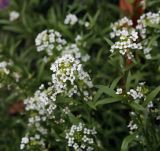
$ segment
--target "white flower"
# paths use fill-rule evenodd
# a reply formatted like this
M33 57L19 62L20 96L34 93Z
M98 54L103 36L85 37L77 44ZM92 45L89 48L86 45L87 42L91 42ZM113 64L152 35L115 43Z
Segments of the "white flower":
M1 61L3 62L0 62L0 72L2 72L8 75L10 72L10 71L7 67L11 64L5 61Z
M129 128L131 133L135 130L138 129L137 123L136 125L133 121L130 121L128 127Z
M71 14L71 13L67 15L64 21L65 24L73 25L77 23L78 21L78 19L76 15L75 14Z
M25 144L20 144L20 148L22 151L25 147Z
M148 60L152 59L151 55L150 54L146 54L145 56L147 60L148 58Z
M9 15L9 20L12 21L17 20L18 19L20 15L19 12L15 11L11 11Z
M87 29L90 25L90 23L89 22L85 22L84 25Z
M27 144L29 141L28 137L23 137L21 141L22 144Z
M75 39L75 41L76 43L82 40L82 37L79 35L77 35Z
M123 91L122 88L117 88L116 93L116 94L120 95L118 94L122 94Z

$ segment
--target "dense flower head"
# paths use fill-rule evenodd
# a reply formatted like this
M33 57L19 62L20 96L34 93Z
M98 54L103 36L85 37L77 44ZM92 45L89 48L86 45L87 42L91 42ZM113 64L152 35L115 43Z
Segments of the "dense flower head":
M131 26L133 25L133 21L125 17L116 22L112 24L111 23L112 32L110 33L110 37L112 38L116 38L116 42L111 46L110 52L112 53L116 51L117 51L122 55L123 55L127 56L130 60L134 58L134 54L138 51L141 50L141 51L144 55L145 58L149 60L150 59L152 58L150 53L152 49L148 44L151 39L148 36L149 34L154 33L160 32L159 29L158 25L160 24L160 12L156 13L149 12L145 14L141 15L137 22L138 23L136 27ZM155 46L156 45L156 41L155 41L151 44Z
M71 14L71 13L67 15L64 21L65 24L73 25L77 23L78 21L78 19L76 15L75 14Z
M80 61L87 62L90 58L90 56L86 53L81 51L81 47L83 47L81 41L81 39L82 37L78 35L75 40L75 43L70 43L62 37L62 36L58 31L50 30L45 30L38 34L35 41L37 49L38 52L42 51L46 51L48 56L52 56L54 55L56 56L57 54L62 56L66 54L68 54L72 55L77 59L82 60ZM49 60L47 56L45 56L43 60L45 62L47 62Z
M111 24L111 29L112 27L113 32L110 33L111 38L113 38L120 35L120 32L123 30L125 30L133 25L133 24L132 20L131 20L126 17L125 17L121 19L116 22Z
M112 38L116 38L118 39L111 47L110 52L112 52L118 51L121 55L125 55L129 58L127 59L133 59L134 57L134 51L141 50L143 49L142 45L139 41L139 36L137 31L132 27L133 23L132 20L131 20L126 17L123 18L113 24L111 24L111 27L113 31L110 33L110 37Z
M140 34L143 39L146 38L147 34L150 33L150 29L149 31L148 27L152 27L156 26L160 24L160 12L156 13L149 12L147 13L142 15L138 21L137 20L138 24L136 27L137 30L139 30Z
M45 141L41 136L40 134L36 134L34 135L27 135L21 139L20 150L30 151L31 150L38 150L36 149L40 150L38 149L42 150L45 150Z
M65 39L63 39L61 34L59 32L52 29L48 30L45 30L38 34L35 40L35 43L37 47L37 50L38 52L43 51L47 51L47 54L50 55L48 56L53 55L53 50L61 51L62 50L64 45L66 45L66 43L67 43Z
M83 123L79 123L78 125L72 125L72 127L70 129L68 133L66 133L66 138L68 142L68 146L72 148L76 151L90 151L94 150L93 144L95 143L94 139L97 132L96 133L95 129L91 129L87 128L86 127Z
M91 96L90 96L88 91L87 90L88 88L92 88L93 86L92 82L88 73L83 70L82 64L80 64L80 61L76 59L71 55L65 55L59 58L52 64L50 69L53 71L52 78L52 82L56 92L60 93L63 92L68 96L70 97L74 95L74 94L79 95L81 95L83 92L84 100L88 101L87 100L91 99Z
M57 107L55 103L56 97L56 95L53 90L52 87L50 87L46 90L43 90L44 85L41 85L40 89L35 92L34 96L26 99L24 101L26 111L34 113L34 116L30 117L29 119L29 123L32 124L36 122L42 121L46 121L48 117L48 119L53 119L54 117L54 111L56 108Z
M119 53L123 55L127 54L127 57L130 59L134 58L133 57L133 50L142 50L142 48L143 48L141 43L137 42L138 40L138 34L134 29L126 30L128 29L124 29L120 31L119 32L119 41L115 42L116 43L112 45L110 50L112 53L117 50L118 50Z
M68 54L72 55L76 58L75 59L83 60L81 61L86 62L90 59L90 56L87 54L83 55L80 50L80 48L76 45L78 44L76 44L72 43L74 44L69 44L65 47L64 48L61 54L62 56Z

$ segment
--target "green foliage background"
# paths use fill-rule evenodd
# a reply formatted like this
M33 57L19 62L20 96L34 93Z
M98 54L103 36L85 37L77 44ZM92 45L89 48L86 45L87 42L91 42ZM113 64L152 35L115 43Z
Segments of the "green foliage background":
M9 114L9 107L16 101L25 99L28 96L32 95L42 82L46 82L50 80L50 64L44 64L41 58L44 56L36 51L35 43L34 43L36 35L43 30L52 28L62 33L69 41L73 41L77 34L83 35L87 47L86 51L91 55L91 60L84 67L89 71L95 85L104 85L108 86L112 84L116 86L116 78L123 75L126 77L124 69L124 62L122 58L118 56L111 56L109 51L110 47L110 41L109 37L110 27L110 23L115 21L124 14L119 10L117 1L109 0L39 0L11 0L9 7L3 10L0 10L0 39L1 53L0 51L1 60L11 59L14 63L13 70L19 72L21 76L20 83L13 83L11 78L7 79L10 86L9 90L6 88L0 89L0 151L18 151L21 138L23 136L26 126L26 117L22 113L14 116ZM128 130L127 125L130 119L129 116L129 110L128 106L119 103L113 104L99 105L93 115L98 122L99 132L98 130L99 136L106 151L116 151L120 150L123 139L128 135ZM159 48L154 50L154 57L152 61L138 60L128 70L132 69L131 76L125 87L135 86L140 81L145 81L150 86L157 87L160 83L160 57ZM65 16L70 12L75 13L79 18L83 19L87 18L91 24L91 28L87 31L80 28L70 28L64 25ZM149 0L147 3L146 10L150 10L157 11L160 5L160 0ZM20 12L20 17L17 21L11 22L9 20L9 12L13 10ZM102 99L108 97L111 93L108 94L104 93L99 97ZM142 148L133 148L133 150L140 151ZM154 38L157 35L153 35Z

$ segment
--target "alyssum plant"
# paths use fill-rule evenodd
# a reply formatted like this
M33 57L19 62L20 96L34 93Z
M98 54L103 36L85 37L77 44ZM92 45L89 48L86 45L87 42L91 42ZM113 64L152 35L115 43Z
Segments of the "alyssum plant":
M160 86L158 86L154 89L147 86L145 82L141 82L136 86L131 84L134 80L136 81L135 77L130 74L136 72L134 68L134 64L138 64L142 60L146 59L152 61L152 55L155 60L157 58L154 55L156 51L159 47L158 39L159 37L158 33L160 32L160 12L156 13L149 12L142 15L137 21L137 25L133 25L133 21L125 17L116 22L111 25L112 31L109 36L116 41L111 47L110 53L111 52L113 57L119 55L120 59L124 64L124 70L122 71L123 75L119 79L114 81L109 89L113 94L117 83L119 85L115 93L121 97L118 97L115 95L113 100L102 100L99 102L97 102L98 105L103 104L120 101L130 107L130 114L131 120L128 125L130 135L125 138L122 144L121 149L123 151L129 150L129 147L133 147L137 150L141 150L156 151L160 149L159 143L160 139L159 134L160 134L159 119L159 97L158 95L160 91Z
M121 19L117 22L111 25L113 30L110 35L110 36L116 40L111 47L112 57L118 57L125 63L123 74L120 78L118 78L109 86L99 86L99 90L95 92L94 86L88 73L84 71L82 63L89 59L88 55L81 51L82 46L80 43L81 37L78 35L74 43L67 42L59 32L52 29L42 31L35 40L38 52L43 51L48 55L42 59L46 62L54 60L50 68L52 72L52 80L47 83L42 84L32 97L30 97L25 100L26 112L28 116L28 127L25 135L22 139L20 147L21 150L36 151L42 150L46 151L57 149L55 150L78 151L107 150L107 148L103 148L98 137L98 132L96 120L91 115L92 110L96 110L98 106L115 102L120 102L129 107L131 120L128 125L131 134L125 138L122 144L121 150L126 151L131 146L139 150L157 151L159 149L160 133L160 129L157 123L160 119L158 94L160 90L159 86L154 89L146 86L146 82L140 82L135 88L131 83L134 78L131 74L133 69L132 66L142 59L147 59L152 61L152 51L159 46L157 40L159 37L157 33L159 32L160 17L160 13L153 13L149 12L141 16L135 28L131 20L125 17ZM69 14L65 20L65 24L69 24L72 26L79 21L74 14ZM106 93L111 98L101 99L99 98L103 97L102 93Z
M22 139L20 147L21 150L50 150L56 148L56 150L84 150L91 151L98 147L96 137L96 133L95 124L91 121L95 121L91 117L91 110L88 104L92 100L93 96L93 84L90 77L88 73L84 71L81 61L84 62L89 59L89 55L85 54L83 55L78 45L80 44L81 37L79 36L76 38L75 43L70 43L65 40L59 32L52 29L42 31L37 37L35 41L37 48L38 52L42 51L46 51L47 55L44 61L48 61L52 60L56 53L59 57L52 63L50 68L52 72L52 80L46 84L42 84L39 88L35 93L33 97L28 98L24 101L27 114L29 116L28 123L28 127L25 135ZM76 15L70 15L66 17L65 23L67 24L71 23L71 25L75 24L77 21Z

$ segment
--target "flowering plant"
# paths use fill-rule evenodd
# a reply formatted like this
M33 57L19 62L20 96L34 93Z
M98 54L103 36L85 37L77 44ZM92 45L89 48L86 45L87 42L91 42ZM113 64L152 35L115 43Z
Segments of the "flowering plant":
M2 134L0 138L0 150L42 151L127 151L131 150L142 151L158 151L160 147L159 143L160 139L160 129L159 125L160 117L160 90L159 81L160 67L159 52L160 12L158 6L159 0L148 1L138 0L129 1L123 0L119 1L120 7L116 1L107 1L103 0L97 1L92 0L86 1L48 1L34 0L22 1L18 0L6 1L0 0L0 21L0 117L0 133Z

